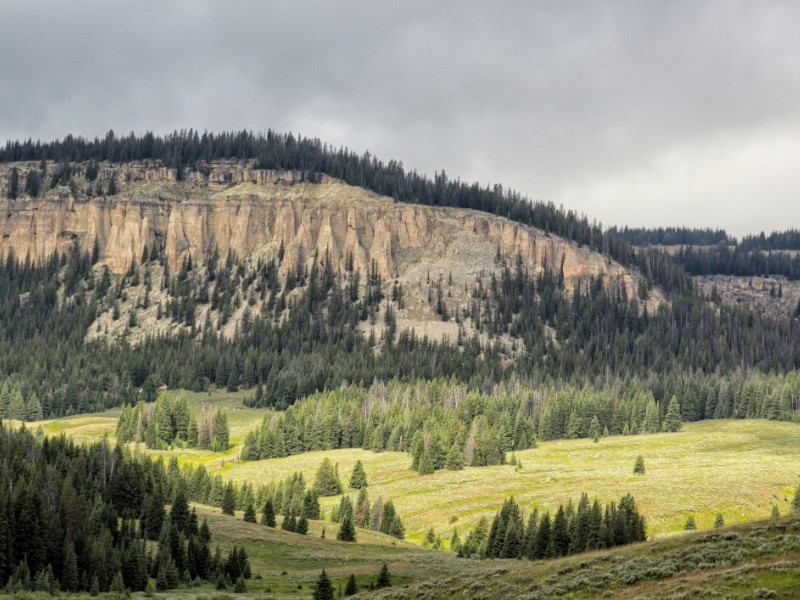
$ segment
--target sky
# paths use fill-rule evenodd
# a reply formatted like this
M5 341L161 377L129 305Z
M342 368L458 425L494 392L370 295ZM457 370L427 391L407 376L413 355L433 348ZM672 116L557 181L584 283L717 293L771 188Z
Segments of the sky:
M450 178L495 184L578 211L605 225L723 227L735 236L800 226L800 2L723 0L624 1L336 1L214 1L0 0L0 143L17 139L54 139L71 133L94 137L109 131L241 130L292 132L391 160L430 175L443 169Z

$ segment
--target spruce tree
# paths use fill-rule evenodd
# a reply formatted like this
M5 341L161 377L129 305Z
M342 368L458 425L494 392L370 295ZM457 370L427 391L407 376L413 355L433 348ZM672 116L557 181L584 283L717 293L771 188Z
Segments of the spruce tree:
M445 462L445 468L448 470L462 470L465 465L465 460L463 451L459 446L457 442L454 442L447 454Z
M19 192L19 173L17 168L13 167L10 174L9 185L7 193L7 198L11 200L15 200L18 196Z
M354 542L356 541L356 534L351 515L345 515L341 522L338 534L337 535L337 539L341 541Z
M351 596L358 593L358 586L354 574L350 574L344 592L344 596Z
M256 523L256 516L253 504L252 502L249 502L244 512L243 521L247 522Z
M333 586L331 581L326 574L325 570L323 569L316 583L313 596L313 600L334 600L335 594Z
M307 535L308 531L309 524L305 514L305 511L301 510L300 516L297 522L295 530L297 534Z
M274 506L271 498L267 498L265 502L264 508L262 516L261 523L267 526L275 528L276 524L276 520Z
M351 488L356 489L361 489L367 487L367 480L365 471L361 460L357 460L353 469L349 484Z
M233 516L235 513L236 494L232 482L229 480L224 490L221 507L222 513Z
M387 563L384 562L379 573L376 583L377 588L385 588L391 586L390 574L389 572Z
M693 515L690 515L687 519L687 520L684 526L684 530L696 530L697 526Z
M682 426L682 418L678 401L675 395L673 395L669 403L664 421L662 425L662 431L667 432L676 432L680 430Z
M636 460L633 471L635 475L636 474L645 475L645 464L642 455L639 455Z
M722 513L718 513L715 519L713 526L715 528L720 528L724 526L725 524L724 515L723 517Z
M334 467L330 459L326 457L320 465L317 471L314 486L322 497L338 495L342 493L342 488Z

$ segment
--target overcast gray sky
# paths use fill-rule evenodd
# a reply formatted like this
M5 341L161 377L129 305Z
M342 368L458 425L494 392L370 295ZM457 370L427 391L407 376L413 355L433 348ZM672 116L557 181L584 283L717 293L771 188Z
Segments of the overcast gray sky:
M535 199L546 199L578 210L605 224L720 226L735 234L800 226L800 1L683 1L403 2L129 1L1 0L0 5L0 140L61 137L68 133L96 136L107 132L240 129L290 131L374 154L429 174L444 168L451 177L514 188Z

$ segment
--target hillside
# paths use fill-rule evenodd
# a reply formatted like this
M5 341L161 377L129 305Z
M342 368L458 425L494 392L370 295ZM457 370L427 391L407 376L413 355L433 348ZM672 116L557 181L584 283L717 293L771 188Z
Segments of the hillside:
M123 276L149 256L163 256L167 272L178 273L188 260L200 271L213 256L224 262L230 256L249 271L272 260L279 261L279 277L285 282L287 274L326 260L338 277L357 275L364 286L373 272L388 286L399 286L404 292L404 306L397 311L398 327L437 337L457 338L460 326L453 320L442 320L430 299L432 294L442 294L449 314L470 313L473 286L500 268L498 257L514 262L518 257L533 278L550 269L562 274L566 293L598 277L636 298L643 276L579 244L503 218L471 210L400 204L390 198L325 177L312 184L301 173L258 170L246 162L211 162L207 174L188 173L185 181L176 181L176 170L132 162L119 166L100 164L97 180L104 187L117 180L118 192L113 196L93 196L93 186L75 170L72 186L57 186L39 196L0 201L0 259L12 254L18 260L41 265L55 252L64 254L76 248L97 257L96 271L106 265L113 275ZM155 290L149 293L149 307L138 312L139 328L130 338L134 340L169 329L166 323L156 323L157 306L169 301L162 289L164 269L154 269L150 277ZM126 331L126 321L113 322L110 313L90 326L89 336L103 335L118 336ZM0 188L14 167L22 178L41 169L35 162L0 166ZM144 286L133 286L119 306L122 315L142 304ZM641 304L653 312L664 299L662 292L654 287ZM235 311L223 331L232 336L244 310ZM250 306L251 316L260 314L260 305ZM204 323L207 315L201 309L196 320ZM50 162L45 170L52 172L61 166ZM220 316L215 311L210 322L217 326Z
M411 470L410 453L348 449L309 452L282 458L247 462L237 460L247 433L260 423L266 411L239 407L236 395L210 398L191 394L190 406L198 407L206 401L225 408L230 418L232 449L223 453L190 449L145 451L155 456L178 457L182 465L204 465L210 475L221 474L224 479L256 486L284 479L299 470L308 482L313 482L317 468L326 456L336 462L345 481L357 460L361 460L368 475L370 498L392 498L403 516L408 539L419 542L430 527L448 541L455 526L462 534L473 528L481 516L488 516L512 495L527 509L552 510L585 492L606 502L618 499L620 493L632 492L648 521L648 534L658 536L680 532L688 516L693 514L700 528L710 528L716 514L721 511L730 525L768 517L774 504L785 515L798 482L794 448L800 445L800 425L760 420L712 420L684 425L682 432L628 436L613 435L593 444L591 439L540 441L536 448L513 453L522 466L504 465L466 468L462 471L441 470L425 476ZM114 435L119 411L41 422L42 430L51 435L65 434L81 442L95 442ZM644 457L647 470L645 476L633 475L633 465L638 454ZM338 505L339 497L320 499L327 515ZM130 445L145 452L143 445Z

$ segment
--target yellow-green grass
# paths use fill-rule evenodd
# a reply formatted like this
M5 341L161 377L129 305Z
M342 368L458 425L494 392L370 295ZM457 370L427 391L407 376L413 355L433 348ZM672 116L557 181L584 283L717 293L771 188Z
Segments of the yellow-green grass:
M800 425L756 420L706 421L686 424L680 433L605 438L596 444L587 439L544 442L537 448L516 453L522 469L510 465L437 472L423 477L410 470L410 455L391 452L377 453L356 449L316 452L263 461L238 463L236 459L247 431L257 426L269 411L242 407L243 393L186 393L191 407L220 406L228 411L233 447L224 453L179 448L154 454L178 457L180 464L205 464L209 471L239 482L259 484L282 479L299 469L310 483L322 459L327 456L339 465L341 479L345 485L356 460L362 460L368 474L370 499L392 499L403 517L409 540L420 541L430 526L447 541L456 526L462 535L473 527L482 514L489 516L512 494L525 509L554 510L561 503L577 500L583 491L603 502L615 501L630 492L647 518L649 534L658 536L681 531L688 516L693 515L700 529L709 528L720 511L729 525L769 516L773 503L785 514L800 478ZM65 433L81 441L96 441L106 434L112 439L119 410L72 417L40 423L47 434ZM646 474L633 475L633 463L640 453L645 458ZM321 502L328 515L340 498L324 498Z
M227 412L230 435L231 448L226 452L221 453L185 448L176 448L166 451L147 450L144 445L139 445L137 449L156 455L168 457L177 456L180 464L204 464L210 469L220 468L226 461L233 460L239 453L243 442L248 432L257 426L270 411L262 408L257 409L245 407L243 403L245 392L212 391L202 392L179 391L175 393L186 395L189 408L197 413L204 407L213 410L220 407ZM119 407L100 413L78 415L28 424L33 429L41 427L46 435L59 435L63 433L73 438L78 442L98 442L106 436L111 444L115 442L115 431L120 412ZM131 444L132 449L137 444Z
M693 514L700 530L710 528L719 511L729 525L769 517L773 503L785 514L800 478L800 425L753 420L731 420L687 424L680 433L604 438L598 444L586 439L540 443L538 448L517 453L522 469L510 465L437 472L423 477L410 470L410 455L401 453L376 453L356 449L309 453L280 459L224 465L223 475L235 481L257 484L284 478L299 469L310 483L319 464L326 455L338 464L341 480L346 485L356 459L363 462L367 473L371 501L380 496L393 499L406 526L408 539L419 541L430 526L446 540L456 526L462 534L471 529L482 515L491 516L508 496L513 496L526 509L552 510L571 499L576 502L583 491L603 502L617 501L624 494L631 493L648 522L648 534L657 536L681 531L688 516ZM639 453L645 458L646 475L635 475L632 467ZM329 511L338 503L338 498L322 499L323 509Z

